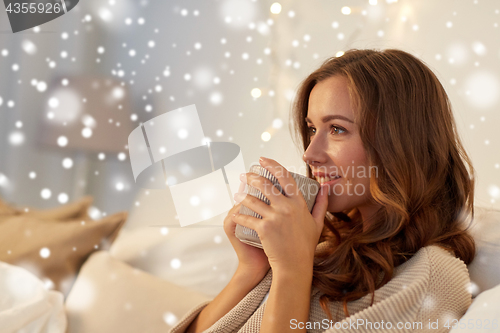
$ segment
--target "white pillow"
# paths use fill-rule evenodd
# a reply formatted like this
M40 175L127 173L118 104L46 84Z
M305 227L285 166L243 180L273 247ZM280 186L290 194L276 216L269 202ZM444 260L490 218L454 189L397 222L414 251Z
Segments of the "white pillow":
M106 251L98 251L90 256L81 269L75 283L66 300L66 307L68 319L68 333L136 333L140 332L155 333L166 333L188 311L199 304L210 301L208 297L158 278L134 268L114 258Z
M481 293L476 297L464 316L460 319L458 323L454 322L453 323L450 333L467 332L500 332L500 284L494 288Z
M481 292L492 288L500 284L500 211L482 207L475 207L475 217L472 226L470 230L475 239L477 248L476 257L468 267L471 280L475 285L472 291L474 296Z
M136 200L140 206L134 206L124 227L110 249L112 256L136 268L179 285L190 288L211 297L215 297L227 284L236 270L238 263L237 256L222 227L195 226L185 227L180 227L179 221L175 219L175 210L168 189L164 190L141 190Z
M141 228L133 230L123 230L114 243L110 250L112 256L136 268L181 286L186 287L214 298L227 284L237 268L238 260L234 251L222 228L169 228L167 234L163 235L160 228Z
M42 281L30 272L24 268L0 262L0 333L65 333L67 325L67 320L63 305L63 295L60 291L46 290Z

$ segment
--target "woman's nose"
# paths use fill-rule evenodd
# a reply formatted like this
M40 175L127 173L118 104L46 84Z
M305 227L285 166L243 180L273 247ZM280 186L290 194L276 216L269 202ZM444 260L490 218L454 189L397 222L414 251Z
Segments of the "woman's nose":
M326 158L325 156L326 152L326 148L323 143L318 140L318 138L313 138L310 143L308 147L303 155L303 159L307 164L312 165L315 163L321 164L326 162Z

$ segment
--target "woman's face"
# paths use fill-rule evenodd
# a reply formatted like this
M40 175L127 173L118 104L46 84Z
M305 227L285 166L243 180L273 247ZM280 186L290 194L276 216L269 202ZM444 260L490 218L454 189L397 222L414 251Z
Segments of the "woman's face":
M338 212L357 207L364 220L372 215L378 207L372 199L370 192L370 169L357 125L354 122L354 112L351 106L346 77L340 76L333 76L316 84L310 94L306 121L309 131L311 142L303 156L304 161L309 164L316 179L325 186L329 194L327 211L332 212ZM335 180L334 176L341 176ZM376 166L371 168L376 170Z

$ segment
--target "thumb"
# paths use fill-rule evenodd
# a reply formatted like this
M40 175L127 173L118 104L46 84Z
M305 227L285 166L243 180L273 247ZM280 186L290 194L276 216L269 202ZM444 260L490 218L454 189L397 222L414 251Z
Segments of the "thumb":
M323 223L325 215L327 210L328 204L328 187L326 187L322 186L320 189L315 201L315 204L312 211L312 216L316 222L317 223Z

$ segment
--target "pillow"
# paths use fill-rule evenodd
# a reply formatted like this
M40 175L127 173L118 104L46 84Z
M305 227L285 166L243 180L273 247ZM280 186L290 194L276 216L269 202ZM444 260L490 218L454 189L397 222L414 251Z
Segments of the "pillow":
M53 333L65 333L67 326L67 322L63 304L63 295L57 291L46 290L42 282L32 274L23 268L0 262L0 314L1 332L24 332Z
M458 324L454 322L451 326L455 325L456 327L451 329L449 333L468 332L500 332L500 284L494 288L483 292L476 297L467 311L464 316L460 319Z
M124 229L110 249L111 255L120 260L134 267L171 282L194 290L212 297L216 296L227 285L237 268L238 264L237 256L223 229L219 227L211 227L189 228L145 227L132 230Z
M88 210L94 199L90 196L85 196L71 203L66 204L55 208L39 210L40 209L28 209L28 211L23 214L29 216L33 216L41 219L52 220L59 220L63 221L72 220L90 220L91 218L88 214Z
M5 262L23 267L30 271L46 283L48 288L53 287L66 295L69 290L80 267L90 254L98 249L108 248L114 240L127 217L127 213L117 213L97 221L89 220L75 220L57 223L58 220L47 220L23 214L18 216L4 217L0 220L0 260Z
M107 251L100 251L91 255L89 259L85 262L65 303L68 320L68 333L107 333L111 332L130 333L144 332L153 333L165 333L176 324L179 319L193 307L203 302L207 302L211 300L206 296L163 280L136 269L114 258Z
M174 283L214 297L228 284L238 265L237 256L222 227L195 226L181 227L175 216L176 211L169 189L161 189L149 190L141 189L134 201L135 205L130 209L130 216L124 228L110 249L110 253L116 258L134 267Z
M90 218L87 212L94 199L90 196L85 196L75 201L55 208L45 209L34 209L26 207L24 208L17 208L5 203L0 197L0 217L16 215L24 215L37 217L42 219L53 220L87 219L91 219Z
M0 197L0 217L3 216L7 216L19 214L21 213L21 210L15 208L4 201Z
M472 290L474 296L481 292L492 288L500 284L500 266L499 262L500 252L500 211L482 207L475 207L475 216L472 226L470 230L476 242L477 251L476 256L472 262L468 266L469 274L474 287Z

